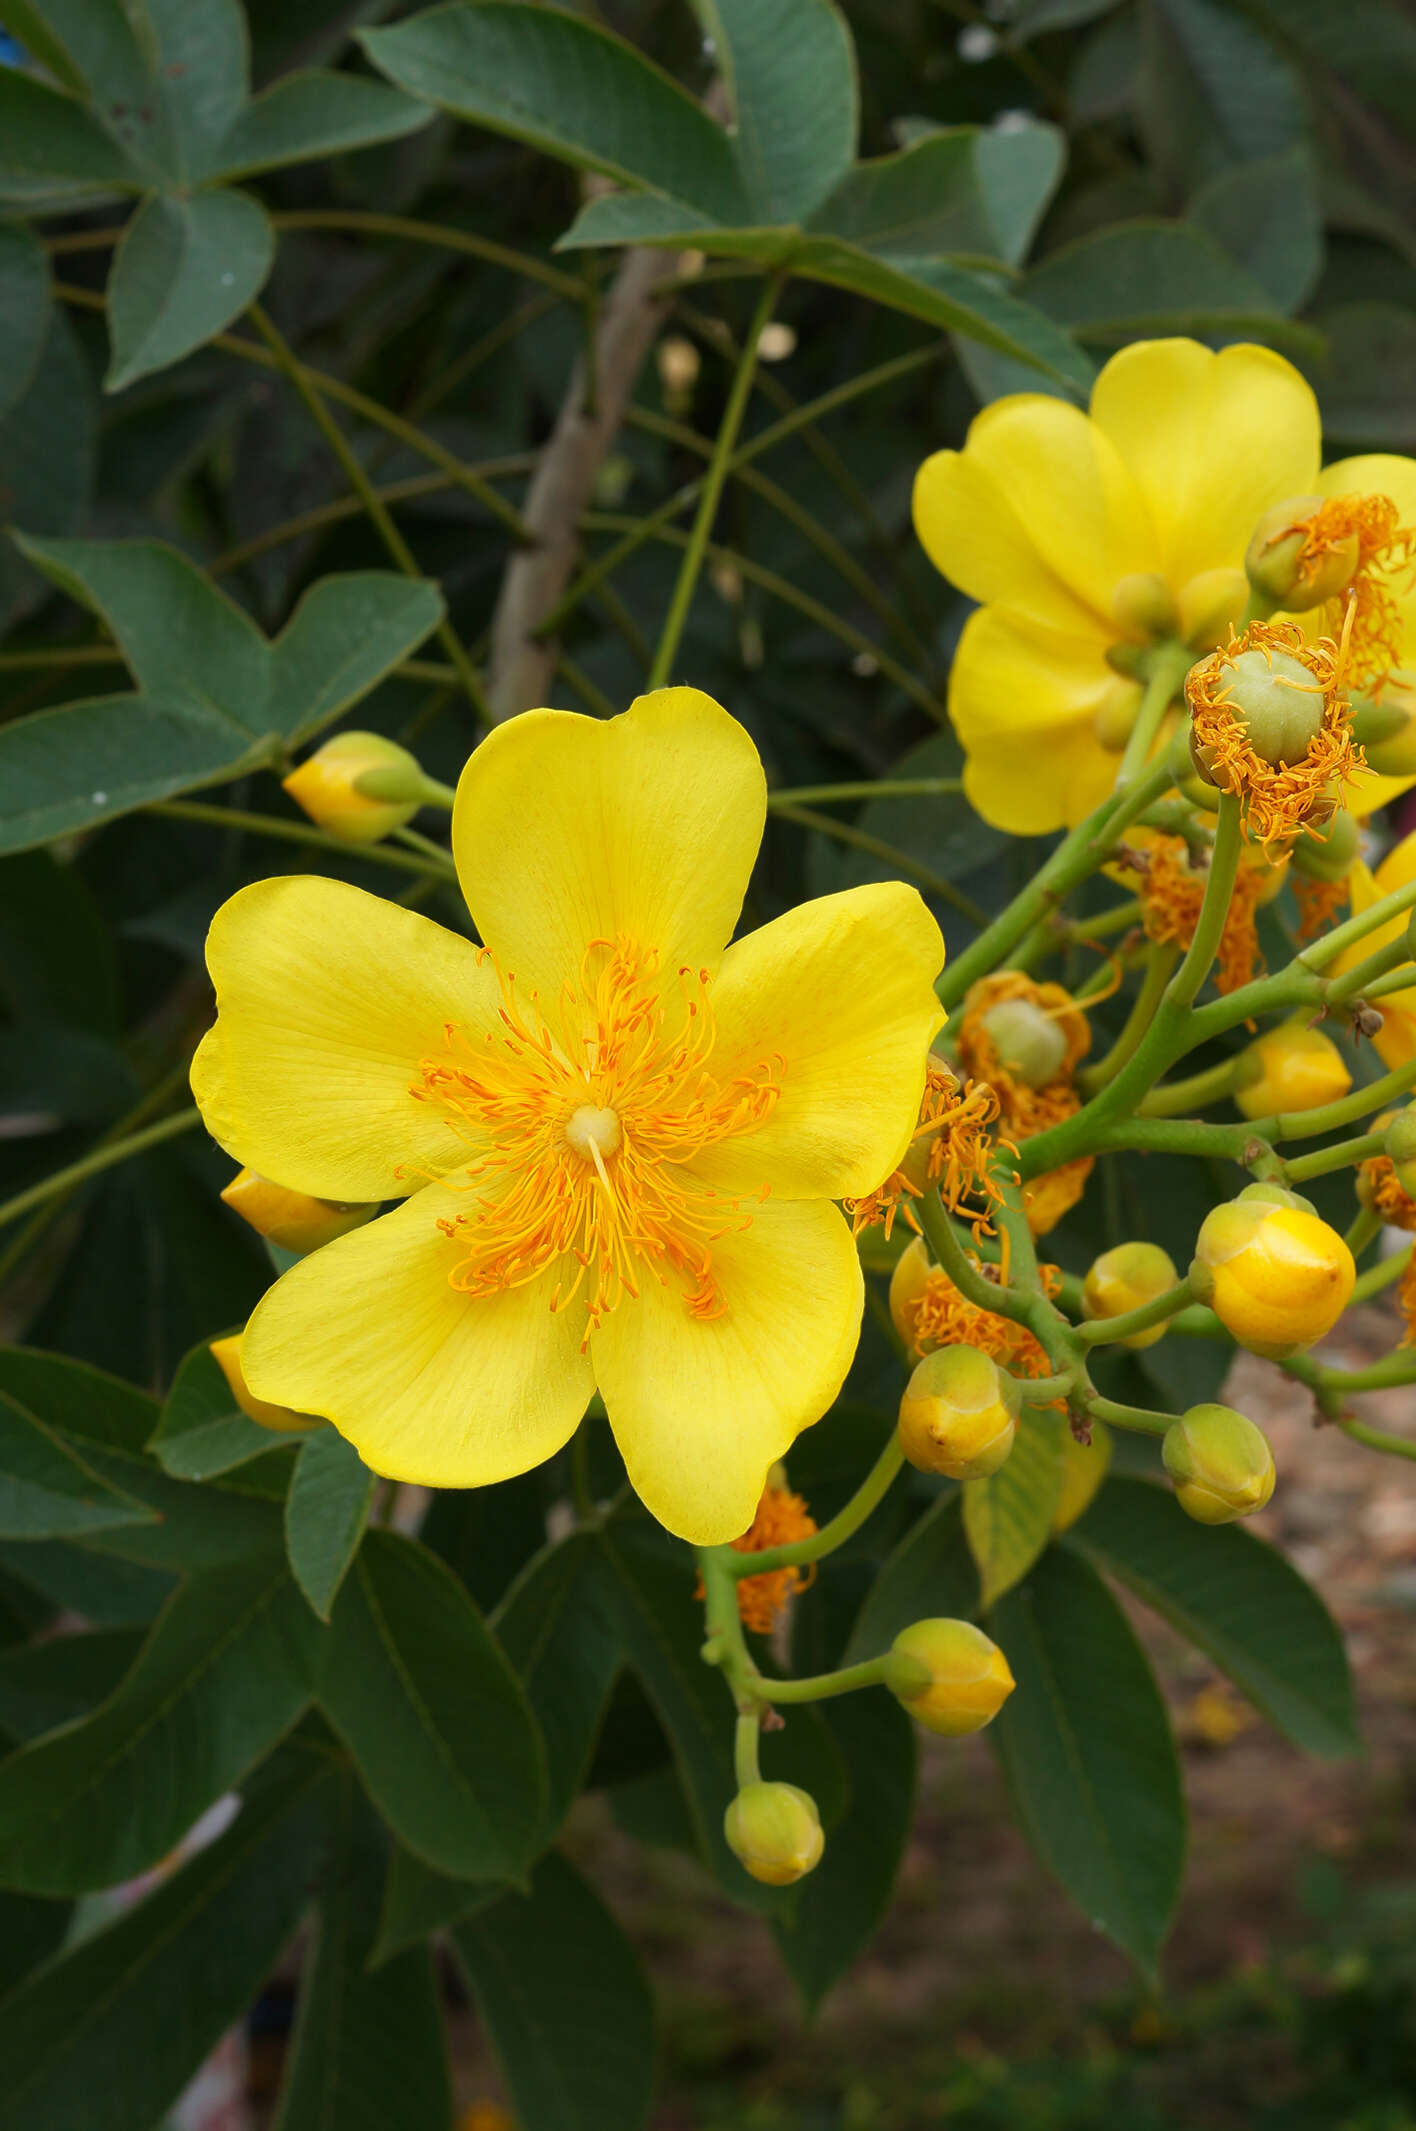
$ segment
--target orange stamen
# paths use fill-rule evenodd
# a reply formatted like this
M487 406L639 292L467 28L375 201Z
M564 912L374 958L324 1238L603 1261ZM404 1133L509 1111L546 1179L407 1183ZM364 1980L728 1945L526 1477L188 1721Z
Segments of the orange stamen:
M1192 720L1192 739L1214 786L1243 800L1245 835L1270 857L1299 832L1325 825L1337 807L1343 783L1365 764L1351 737L1351 705L1342 693L1343 653L1329 638L1308 642L1295 622L1253 622L1241 635L1191 668L1184 685ZM1272 668L1272 654L1279 650L1309 669L1312 693L1322 695L1321 725L1304 754L1296 763L1273 765L1260 756L1251 743L1231 693L1233 659L1250 649L1262 651ZM1354 625L1355 607L1348 606L1344 636Z

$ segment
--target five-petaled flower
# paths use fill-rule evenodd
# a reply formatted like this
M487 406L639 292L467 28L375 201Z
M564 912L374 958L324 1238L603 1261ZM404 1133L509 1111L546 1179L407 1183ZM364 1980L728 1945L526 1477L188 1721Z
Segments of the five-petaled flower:
M915 1126L930 1040L941 1020L932 985L944 955L937 925L914 890L896 882L864 886L802 905L729 946L766 818L764 772L746 730L704 694L681 687L646 696L612 721L534 710L497 729L471 757L457 791L452 847L482 946L351 885L307 876L257 882L218 911L207 948L220 1014L193 1062L193 1087L209 1130L237 1159L293 1189L340 1200L404 1202L288 1270L257 1307L243 1335L242 1365L257 1397L330 1418L376 1472L436 1486L480 1486L527 1470L562 1448L598 1387L634 1487L663 1524L694 1543L726 1543L750 1526L769 1467L838 1394L857 1340L864 1290L849 1225L831 1201L868 1192L900 1162Z

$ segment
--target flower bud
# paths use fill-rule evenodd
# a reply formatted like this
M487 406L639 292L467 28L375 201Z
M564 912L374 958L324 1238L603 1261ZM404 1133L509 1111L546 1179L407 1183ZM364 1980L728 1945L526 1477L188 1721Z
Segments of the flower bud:
M1323 724L1325 704L1324 689L1312 670L1286 651L1271 646L1241 650L1222 662L1223 701L1257 756L1274 768L1298 763L1306 757ZM1196 766L1202 778L1214 783L1213 766L1204 748L1194 749Z
M1135 572L1124 576L1115 586L1111 603L1113 617L1125 636L1144 644L1174 638L1181 622L1175 598L1164 578L1155 572Z
M428 782L414 756L394 742L374 733L344 732L327 741L283 781L284 788L314 822L341 840L353 844L372 844L407 823L423 804Z
M1330 1329L1347 1305L1356 1278L1353 1258L1342 1238L1315 1214L1309 1202L1277 1185L1250 1185L1238 1198L1214 1208L1200 1227L1190 1279L1240 1346L1269 1359L1279 1359L1308 1347Z
M914 1719L930 1732L955 1738L976 1732L990 1722L1016 1685L1003 1652L980 1629L962 1620L937 1618L918 1621L898 1633L892 1645L884 1682Z
M1394 669L1383 678L1379 698L1357 698L1354 703L1353 735L1365 749L1368 768L1383 776L1416 776L1416 671Z
M1344 592L1360 562L1360 545L1356 532L1323 545L1313 555L1308 555L1310 523L1324 507L1321 496L1305 496L1282 500L1261 517L1245 555L1245 569L1251 586L1275 606L1291 613L1306 611Z
M1107 686L1093 713L1093 730L1098 743L1108 752L1121 753L1130 737L1143 697L1142 685L1133 678L1117 675Z
M1053 1514L1051 1529L1055 1535L1066 1531L1085 1513L1105 1479L1113 1453L1113 1438L1103 1423L1093 1421L1091 1443L1083 1443L1068 1429L1063 1438L1063 1473L1062 1488Z
M888 1298L890 1314L896 1331L913 1358L917 1358L917 1351L913 1346L915 1331L912 1310L928 1286L932 1268L929 1252L922 1237L916 1236L906 1247L897 1261L891 1276Z
M235 1334L210 1342L210 1351L225 1377L235 1403L251 1420L274 1432L284 1434L303 1433L325 1424L319 1417L301 1413L254 1398L246 1382L240 1360L241 1334Z
M1198 653L1207 653L1225 642L1247 605L1249 586L1243 571L1233 567L1219 567L1198 573L1182 587L1179 597L1181 638L1185 645Z
M1190 1409L1166 1431L1162 1445L1163 1462L1174 1484L1177 1501L1189 1516L1205 1525L1227 1523L1261 1509L1271 1497L1275 1482L1275 1467L1270 1445L1260 1429L1239 1412L1216 1403L1203 1403Z
M908 1461L918 1469L965 1481L985 1477L1001 1467L1012 1448L1020 1402L1019 1386L990 1357L967 1345L936 1348L916 1366L900 1402L898 1427L901 1446Z
M297 1255L305 1255L369 1221L378 1210L377 1203L347 1203L328 1201L293 1191L273 1183L249 1169L242 1168L219 1196L269 1243Z
M1265 1034L1249 1046L1244 1058L1257 1068L1257 1076L1236 1090L1234 1099L1243 1116L1251 1119L1310 1110L1339 1099L1351 1089L1351 1074L1334 1042L1318 1029L1287 1024Z
M825 1845L817 1805L807 1792L792 1784L759 1781L741 1789L725 1811L724 1828L726 1843L753 1878L770 1885L788 1885L802 1878L818 1864Z
M1172 1260L1161 1247L1145 1242L1131 1242L1116 1247L1096 1258L1085 1279L1083 1291L1083 1313L1089 1321L1120 1316L1154 1301L1175 1287L1180 1277ZM1134 1349L1146 1348L1162 1338L1168 1327L1163 1321L1118 1343Z
M1342 809L1337 809L1325 825L1298 838L1291 853L1293 863L1298 871L1313 879L1329 882L1344 881L1360 854L1360 832L1354 816Z
M997 1054L998 1062L1012 1078L1033 1089L1041 1088L1057 1077L1068 1061L1067 1037L1058 1019L1025 998L1004 999L983 1014L982 1025Z
M1392 1163L1398 1183L1409 1197L1416 1198L1416 1103L1402 1109L1387 1127L1385 1151Z

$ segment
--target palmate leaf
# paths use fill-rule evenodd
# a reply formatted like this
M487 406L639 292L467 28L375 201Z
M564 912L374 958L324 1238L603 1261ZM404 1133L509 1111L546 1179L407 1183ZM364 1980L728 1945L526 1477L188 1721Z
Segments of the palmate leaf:
M47 256L37 237L20 223L0 222L0 421L24 395L35 374L48 331L50 319L50 292Z
M364 1465L356 1450L331 1426L312 1431L301 1443L285 1507L286 1550L292 1574L312 1609L321 1620L328 1622L335 1599L360 1543L377 1483L375 1475Z
M854 155L859 118L859 95L854 48L848 23L832 0L695 0L696 10L709 37L733 117L732 149L757 221L768 224L804 222L849 169Z
M268 643L254 623L175 550L160 543L17 540L21 550L50 580L97 613L109 625L138 683L138 692L74 702L13 721L0 731L0 851L24 849L183 791L224 781L244 768L273 763L364 695L433 629L443 609L433 584L376 571L324 578L307 592L279 637Z
M146 200L126 227L115 254L108 290L111 359L104 388L117 392L142 377L179 361L238 317L259 294L274 261L276 237L263 207L247 194L225 189L199 191L179 200L156 194Z

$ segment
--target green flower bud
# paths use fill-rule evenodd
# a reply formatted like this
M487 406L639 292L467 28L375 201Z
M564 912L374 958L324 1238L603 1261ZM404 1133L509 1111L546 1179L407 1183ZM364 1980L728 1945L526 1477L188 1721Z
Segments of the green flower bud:
M986 1477L1002 1465L1012 1448L1021 1400L1018 1384L988 1356L969 1346L940 1347L924 1357L912 1374L900 1403L898 1429L904 1456L918 1469L964 1480Z
M1369 768L1383 776L1416 776L1416 671L1396 669L1384 676L1378 698L1357 698L1352 736L1364 747Z
M1003 1652L980 1629L965 1621L939 1618L918 1621L900 1632L893 1642L884 1681L911 1716L927 1730L945 1736L964 1736L985 1727L1016 1685Z
M1234 567L1220 567L1198 573L1183 586L1180 593L1180 633L1183 643L1195 653L1207 653L1219 647L1236 627L1247 603L1249 588L1244 572Z
M1127 638L1146 644L1175 637L1180 625L1180 613L1174 596L1164 578L1155 572L1136 572L1123 577L1115 587L1111 601L1113 617Z
M1064 1069L1067 1059L1067 1038L1058 1018L1049 1015L1026 998L1005 999L982 1015L983 1026L993 1045L1000 1065L1016 1080L1035 1090L1048 1084Z
M1109 752L1121 753L1130 737L1143 697L1142 685L1135 679L1117 675L1108 685L1093 714L1093 730L1098 743Z
M1258 757L1275 768L1303 761L1322 727L1325 704L1324 691L1313 671L1287 652L1273 647L1245 649L1224 662L1224 701ZM1196 746L1193 759L1201 776L1213 784L1212 763L1206 759L1207 750Z
M1145 1242L1131 1242L1113 1248L1095 1260L1086 1277L1083 1290L1083 1316L1091 1320L1120 1316L1160 1298L1177 1284L1180 1275L1168 1254L1161 1247ZM1167 1326L1162 1322L1119 1343L1132 1348L1149 1347L1164 1336Z
M376 734L346 731L327 741L282 782L286 791L320 828L350 844L372 844L406 824L421 806L428 782L415 757L396 743Z
M1191 1518L1205 1524L1227 1523L1260 1510L1270 1500L1276 1480L1272 1451L1262 1431L1238 1411L1212 1402L1192 1408L1168 1429L1162 1442L1162 1457L1180 1505Z
M1416 1105L1408 1105L1399 1112L1387 1129L1385 1147L1386 1154L1392 1162L1397 1181L1409 1197L1416 1198Z
M1339 808L1324 826L1297 839L1291 854L1295 869L1311 878L1327 882L1344 880L1360 855L1360 832L1354 816Z
M1275 605L1291 613L1310 610L1345 591L1360 561L1360 544L1355 532L1329 545L1317 557L1308 557L1311 522L1324 507L1321 496L1304 496L1283 500L1264 514L1254 532L1245 557L1245 569L1252 587Z
M766 1885L785 1886L802 1878L817 1865L824 1850L824 1838L816 1803L804 1789L783 1782L759 1782L745 1786L728 1805L724 1820L725 1841L750 1875Z

